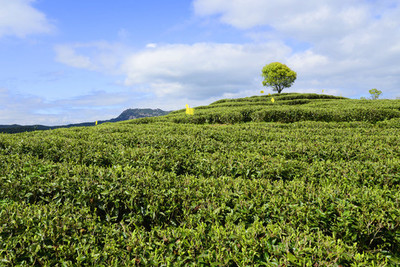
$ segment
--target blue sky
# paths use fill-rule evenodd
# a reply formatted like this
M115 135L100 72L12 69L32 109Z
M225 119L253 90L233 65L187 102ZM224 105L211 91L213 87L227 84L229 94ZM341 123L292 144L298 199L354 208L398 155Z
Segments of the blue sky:
M127 108L160 108L167 110L184 108L186 103L192 106L205 105L222 98L231 98L255 95L262 89L260 71L265 64L276 61L283 62L299 74L295 84L283 92L305 92L324 93L355 98L368 95L368 89L377 88L383 92L382 98L400 98L400 6L393 0L310 0L301 2L294 0L275 1L269 0L190 0L174 1L148 0L91 0L0 0L0 124L34 124L55 125L114 118Z

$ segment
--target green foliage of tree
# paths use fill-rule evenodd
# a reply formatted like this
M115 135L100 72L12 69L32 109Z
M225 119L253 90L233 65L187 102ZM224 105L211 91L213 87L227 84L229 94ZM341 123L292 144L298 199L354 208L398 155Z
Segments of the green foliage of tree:
M263 67L262 71L262 75L264 78L263 85L268 87L268 86L273 88L273 91L277 91L280 94L283 89L291 87L297 77L297 73L292 70L284 64L277 62L273 62Z
M377 100L379 97L381 93L382 95L382 91L375 89L377 88L372 88L374 89L369 90L369 92L371 95L371 99L373 100Z

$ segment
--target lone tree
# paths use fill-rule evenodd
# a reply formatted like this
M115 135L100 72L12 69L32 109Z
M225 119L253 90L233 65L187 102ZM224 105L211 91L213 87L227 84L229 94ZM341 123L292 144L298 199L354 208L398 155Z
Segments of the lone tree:
M382 91L375 89L377 88L372 88L374 89L369 90L369 92L371 95L371 99L373 100L377 100L382 92Z
M273 91L277 91L279 95L283 89L291 87L297 77L297 73L291 70L290 68L283 64L278 62L273 62L263 67L262 71L262 75L264 78L263 85L268 87L269 86L273 88Z

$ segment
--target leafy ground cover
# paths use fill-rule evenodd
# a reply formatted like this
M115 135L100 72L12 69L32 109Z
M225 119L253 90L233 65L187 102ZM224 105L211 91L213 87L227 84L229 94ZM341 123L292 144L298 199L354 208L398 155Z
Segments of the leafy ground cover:
M274 94L275 104L266 96L218 101L208 106L196 108L194 116L187 116L183 109L166 116L105 124L89 128L73 128L0 136L0 265L72 266L79 265L108 266L134 265L143 266L182 265L205 266L394 266L400 264L400 100L361 101L314 94Z

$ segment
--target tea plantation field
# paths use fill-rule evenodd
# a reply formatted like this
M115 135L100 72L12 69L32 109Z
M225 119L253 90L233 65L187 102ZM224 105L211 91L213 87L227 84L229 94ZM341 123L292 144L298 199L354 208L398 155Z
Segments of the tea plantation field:
M175 111L166 116L104 124L94 127L82 127L15 134L0 134L0 266L251 266L400 266L400 100L356 100L317 94L273 94L274 104L268 96L221 100L207 106L195 108L194 116L185 115L185 110Z

